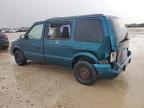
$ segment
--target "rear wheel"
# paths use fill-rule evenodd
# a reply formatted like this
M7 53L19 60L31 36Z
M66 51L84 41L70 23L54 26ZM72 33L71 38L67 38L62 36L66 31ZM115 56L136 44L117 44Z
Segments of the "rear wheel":
M95 83L96 81L96 72L93 66L89 63L85 61L79 61L75 64L74 69L75 72L74 73L76 80L82 84L87 85L91 85Z
M27 62L27 61L23 54L20 50L16 50L14 53L15 60L18 65L20 66L24 66Z

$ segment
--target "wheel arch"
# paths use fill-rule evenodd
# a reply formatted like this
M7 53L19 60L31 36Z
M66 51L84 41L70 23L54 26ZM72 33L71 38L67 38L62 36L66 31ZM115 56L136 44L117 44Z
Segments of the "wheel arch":
M88 52L80 52L82 53L78 53L73 56L72 63L72 68L73 68L76 62L80 60L83 60L88 62L92 64L98 63L98 61L97 57L93 54Z
M22 49L20 47L16 46L15 46L12 51L13 55L17 49L18 50L22 52L23 53L24 53Z

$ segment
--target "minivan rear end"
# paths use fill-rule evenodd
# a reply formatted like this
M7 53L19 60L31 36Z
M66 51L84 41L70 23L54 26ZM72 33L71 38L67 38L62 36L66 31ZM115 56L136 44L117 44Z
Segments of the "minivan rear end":
M95 64L95 67L96 69L99 73L100 78L114 78L119 75L123 70L124 72L127 66L129 62L130 64L131 58L131 51L129 49L129 39L127 30L124 23L119 18L111 16L107 16L106 18L108 31L109 31L109 36L111 47L110 52L111 52L109 56L109 64Z
M125 25L119 18L115 17L109 17L109 19L111 23L113 30L114 33L116 37L116 40L117 48L114 53L116 54L115 57L116 55L116 59L113 61L110 62L115 62L119 64L120 65L124 65L123 70L125 70L126 66L125 62L130 58L131 52L129 50L129 39L128 32L125 26Z

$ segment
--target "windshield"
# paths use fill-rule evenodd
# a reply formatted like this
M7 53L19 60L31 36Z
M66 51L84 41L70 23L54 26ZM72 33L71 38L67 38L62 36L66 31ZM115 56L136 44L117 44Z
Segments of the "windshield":
M121 19L114 17L110 17L110 20L112 24L114 32L115 32L117 39L118 43L124 41L127 37L127 30L124 23L121 21Z

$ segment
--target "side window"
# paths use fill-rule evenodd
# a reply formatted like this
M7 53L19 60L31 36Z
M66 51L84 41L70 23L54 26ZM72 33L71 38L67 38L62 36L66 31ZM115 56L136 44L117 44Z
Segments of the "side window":
M28 34L29 38L34 39L41 39L43 28L43 24L39 24L37 25L36 25L32 28Z
M75 39L75 40L79 41L88 42L102 42L104 37L103 29L101 21L97 19L87 19L83 20L77 20L76 24Z
M49 26L48 29L48 38L51 39L69 39L70 37L71 28L70 24L64 24L52 23L47 26Z

